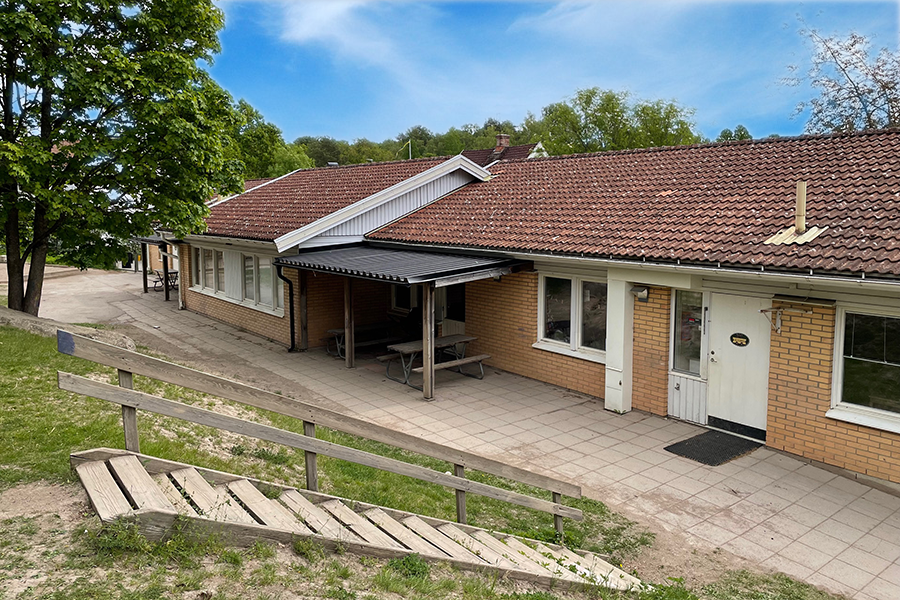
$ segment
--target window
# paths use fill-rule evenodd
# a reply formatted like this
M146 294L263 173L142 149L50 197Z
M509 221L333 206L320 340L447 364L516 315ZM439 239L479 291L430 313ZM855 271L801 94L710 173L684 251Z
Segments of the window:
M873 427L900 432L900 317L870 314L842 309L838 313L838 327L836 343L835 378L833 389L833 409L826 414L833 417Z
M192 247L191 283L193 290L264 310L281 312L284 304L284 290L282 280L278 279L272 257L241 253L231 250L221 250L213 248Z
M675 312L673 322L674 335L673 350L673 370L700 376L701 353L703 296L701 292L695 292L680 290L676 290L675 299Z
M574 277L548 276L541 276L539 339L535 346L544 349L584 357L605 358L606 338L607 287L605 283Z
M224 252L216 250L214 256L216 271L216 283L215 287L217 292L225 293L225 269Z

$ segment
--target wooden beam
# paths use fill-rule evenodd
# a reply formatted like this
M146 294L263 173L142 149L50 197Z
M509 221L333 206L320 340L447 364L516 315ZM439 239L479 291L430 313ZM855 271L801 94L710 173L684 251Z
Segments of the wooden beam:
M423 398L431 401L434 397L434 364L435 360L434 339L434 287L432 283L426 283L421 285L423 286L423 308L422 312L423 342Z
M143 293L147 294L149 290L148 285L148 263L149 259L148 244L144 242L141 242L141 253L142 273Z
M446 474L423 467L358 450L265 425L236 418L147 394L95 381L65 372L58 372L59 388L65 390L159 414L256 438L340 459L460 490L554 514L558 514L578 520L583 520L582 511L544 500Z
M344 343L345 363L347 368L355 368L355 336L353 306L353 291L352 278L345 276L344 281Z
M224 378L124 349L102 342L61 330L58 333L58 350L62 353L180 386L341 431L463 466L576 498L581 498L581 488L576 485L501 462L378 425L370 422L304 402L302 396L295 398L287 397Z
M137 412L134 408L122 405L122 410L123 428L124 432L125 448L131 452L140 453L137 417ZM119 369L118 376L119 386L128 389L133 389L133 373Z
M456 500L457 522L463 524L467 524L466 505L466 496L465 491L460 490L456 490ZM465 470L464 466L456 464L458 465L454 465L454 475L461 478L465 478Z
M305 451L305 464L307 489L314 492L318 492L317 460L317 456L315 452ZM316 438L315 423L303 421L304 435Z

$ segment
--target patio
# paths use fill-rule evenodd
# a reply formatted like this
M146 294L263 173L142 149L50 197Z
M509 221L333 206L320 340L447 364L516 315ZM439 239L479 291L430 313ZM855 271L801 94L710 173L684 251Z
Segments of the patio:
M436 401L424 403L419 392L384 377L384 364L362 359L352 371L322 350L288 354L284 347L197 314L178 310L175 302L164 303L159 295L139 293L139 274L115 274L133 292L124 300L120 294L111 305L121 313L113 322L132 325L161 338L160 347L171 347L173 357L183 362L220 365L224 374L238 378L234 364L253 368L253 384L304 398L396 429L550 475L567 478L584 487L584 493L641 522L684 535L690 545L705 550L719 547L751 562L859 600L900 598L900 498L764 447L719 467L708 467L664 452L663 447L702 431L701 427L636 412L620 415L603 410L601 403L587 396L489 368L481 382L446 371L436 372ZM41 316L53 318L53 306L47 305Z

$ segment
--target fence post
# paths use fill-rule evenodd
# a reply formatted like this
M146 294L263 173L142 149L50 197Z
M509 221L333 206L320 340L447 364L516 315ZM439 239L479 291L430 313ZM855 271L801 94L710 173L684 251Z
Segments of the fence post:
M554 525L557 532L560 538L560 543L562 542L563 536L563 517L560 515L554 514ZM557 504L561 504L561 494L557 492L552 492L552 496L553 502Z
M466 511L466 492L462 490L456 490L457 523L466 524L467 520ZM454 475L461 478L465 478L465 470L463 465L456 464L454 467Z
M317 461L317 454L309 451L304 451L305 456L306 486L309 491L318 492ZM315 427L315 423L303 421L304 435L316 438Z
M137 412L136 408L122 405L122 414L125 445L126 450L138 453L140 452L137 418ZM124 388L133 389L133 375L131 372L118 369L118 376L119 386Z

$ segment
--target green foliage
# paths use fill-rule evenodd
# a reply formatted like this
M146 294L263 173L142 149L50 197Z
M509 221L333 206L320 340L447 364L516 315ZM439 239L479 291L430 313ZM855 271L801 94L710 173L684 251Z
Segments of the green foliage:
M223 23L223 12L210 0L151 2L98 0L90 3L19 0L5 3L0 15L0 61L8 67L0 79L3 95L20 99L16 102L3 102L0 134L0 227L9 231L5 243L14 274L10 279L10 307L37 314L41 286L29 285L27 293L20 274L26 260L33 264L32 280L40 281L47 251L54 244L77 265L125 251L127 238L149 233L154 225L174 231L179 236L202 229L207 199L221 191L237 191L241 187L239 162L227 159L228 132L236 121L229 97L200 66L220 50L217 34Z
M318 542L312 539L299 538L294 540L292 547L294 553L303 558L308 562L314 564L324 558L325 554L324 550Z
M718 142L745 140L754 139L745 126L738 124L733 131L727 128L722 130L715 141Z
M702 138L693 131L692 110L681 107L673 102L655 101L640 101L632 103L627 92L616 92L595 87L578 91L570 100L549 105L543 109L541 123L532 116L527 126L539 135L546 150L551 155L616 150L660 146L668 146L698 143Z
M417 554L411 554L400 558L396 558L389 560L387 568L406 578L428 578L430 574L430 564Z
M246 179L273 177L279 176L301 168L310 168L314 166L313 160L307 155L303 146L294 144L290 145L286 144L278 127L266 121L261 113L250 105L246 100L241 99L234 108L240 116L242 122L233 129L231 134L234 144L232 150L244 164L243 175Z

